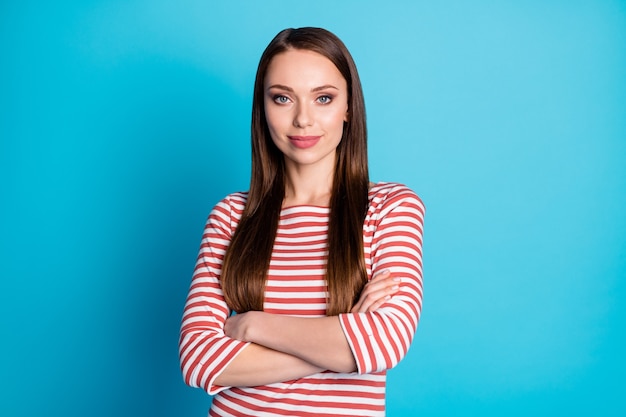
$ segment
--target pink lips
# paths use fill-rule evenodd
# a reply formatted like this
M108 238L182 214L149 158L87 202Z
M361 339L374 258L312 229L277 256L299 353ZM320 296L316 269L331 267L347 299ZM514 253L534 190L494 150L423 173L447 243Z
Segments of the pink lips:
M303 149L309 148L315 145L319 140L322 136L288 136L293 146Z

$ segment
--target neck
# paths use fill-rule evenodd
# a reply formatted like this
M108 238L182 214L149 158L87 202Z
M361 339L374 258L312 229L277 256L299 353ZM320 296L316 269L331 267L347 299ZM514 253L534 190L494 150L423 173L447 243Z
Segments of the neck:
M297 205L305 205L328 206L332 192L334 169L321 171L318 169L309 168L300 166L296 168L292 167L287 167L286 173L285 196L283 206L286 207Z

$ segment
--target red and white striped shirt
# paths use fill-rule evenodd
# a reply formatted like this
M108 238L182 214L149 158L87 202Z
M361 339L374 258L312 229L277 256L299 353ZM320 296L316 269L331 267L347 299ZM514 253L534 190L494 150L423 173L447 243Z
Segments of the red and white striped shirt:
M393 297L374 312L340 314L340 322L359 369L354 373L339 373L328 371L291 381L256 387L224 387L215 385L214 380L248 343L225 337L223 327L230 311L224 300L220 282L222 259L240 218L247 196L246 192L231 194L215 206L208 219L183 316L179 349L182 373L187 384L202 388L214 397L209 416L379 416L385 413L386 370L396 365L407 353L419 320L422 302L422 243L424 208L420 199L406 186L393 183L378 183L369 190L370 203L363 227L365 259L369 278L385 268L401 280L400 289ZM309 205L282 208L266 283L264 312L311 317L325 316L327 288L324 279L329 208Z

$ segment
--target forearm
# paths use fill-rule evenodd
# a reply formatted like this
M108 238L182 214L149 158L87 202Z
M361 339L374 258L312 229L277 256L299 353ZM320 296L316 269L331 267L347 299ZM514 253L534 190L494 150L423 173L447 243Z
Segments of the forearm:
M299 358L304 361L324 369L346 373L356 371L356 363L347 340L344 334L338 317L304 318L258 312L251 312L244 318L247 323L241 327L244 331L237 337Z
M324 370L295 356L252 343L242 350L215 380L215 385L224 386L258 386L287 381L311 375Z

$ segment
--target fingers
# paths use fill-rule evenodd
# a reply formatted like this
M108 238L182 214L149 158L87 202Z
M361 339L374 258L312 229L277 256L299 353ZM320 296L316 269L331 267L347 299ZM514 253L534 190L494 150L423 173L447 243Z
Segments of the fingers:
M391 296L399 290L400 279L396 277L391 276L390 271L384 270L373 277L365 286L356 304L351 310L352 313L363 312L370 312L375 310L391 298Z
M386 302L391 299L391 295L387 295L372 304L367 308L365 312L371 312L377 310L380 306Z
M367 283L370 284L379 281L384 280L384 279L389 277L390 275L390 271L387 269L384 270L374 275L370 281Z

